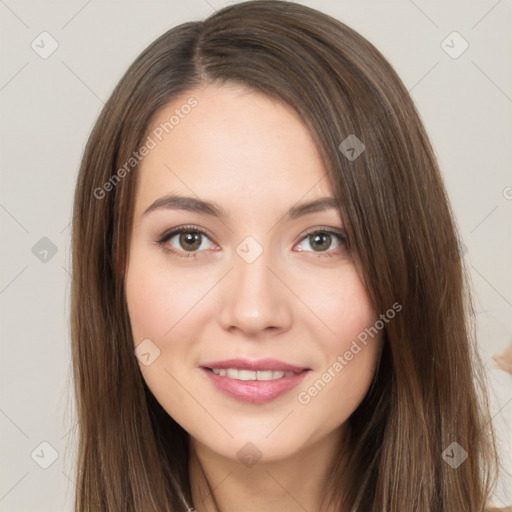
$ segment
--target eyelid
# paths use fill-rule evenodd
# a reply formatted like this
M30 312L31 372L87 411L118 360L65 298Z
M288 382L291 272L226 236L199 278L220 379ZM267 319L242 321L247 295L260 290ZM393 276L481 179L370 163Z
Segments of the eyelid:
M334 228L326 226L316 226L318 227L311 228L299 236L299 241L303 240L303 239L312 234L321 233L335 234L341 239L346 242L348 242L348 236L346 231L342 228Z
M212 242L216 243L214 238L206 229L193 225L180 225L182 226L177 226L164 231L157 241L159 243L163 243L171 238L175 235L184 232L198 232L204 235L209 238Z

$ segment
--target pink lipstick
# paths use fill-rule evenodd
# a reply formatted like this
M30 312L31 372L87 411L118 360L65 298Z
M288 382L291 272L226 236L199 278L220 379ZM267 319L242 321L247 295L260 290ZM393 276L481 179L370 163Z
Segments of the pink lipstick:
M240 401L257 404L262 404L274 400L297 386L303 379L310 369L273 359L262 359L254 361L243 359L230 359L201 364L202 369L215 387L228 396Z

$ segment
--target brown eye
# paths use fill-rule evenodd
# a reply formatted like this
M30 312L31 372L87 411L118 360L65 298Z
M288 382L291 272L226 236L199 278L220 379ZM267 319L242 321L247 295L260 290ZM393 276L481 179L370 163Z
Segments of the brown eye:
M299 251L305 251L317 253L321 254L326 252L325 256L330 255L335 252L336 249L344 249L347 245L347 238L345 234L341 232L337 232L329 230L320 230L316 230L306 234L302 239L299 245L297 246Z
M214 244L206 233L197 228L184 226L185 227L175 228L164 233L157 242L165 251L184 257L194 257L198 254L206 249L214 248Z
M312 248L316 251L323 251L329 249L332 242L332 237L327 233L319 233L317 234L309 235L310 239L310 244Z
M182 248L187 251L192 251L196 250L200 247L201 243L202 234L195 232L186 232L179 235L179 243Z

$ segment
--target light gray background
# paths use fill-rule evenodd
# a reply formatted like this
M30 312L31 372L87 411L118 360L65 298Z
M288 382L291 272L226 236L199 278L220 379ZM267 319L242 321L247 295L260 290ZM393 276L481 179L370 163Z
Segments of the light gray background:
M186 21L202 19L228 2L212 0L122 2L118 1L48 2L0 0L1 52L0 100L1 112L1 170L0 223L2 233L0 277L1 336L0 453L0 510L14 512L73 510L74 413L71 391L68 319L70 218L75 179L85 141L103 104L130 63L155 38L173 26ZM360 32L380 49L399 73L416 102L437 153L457 217L476 294L479 344L492 388L493 420L498 430L506 469L495 499L496 506L512 505L511 488L504 485L512 470L510 439L512 419L512 376L495 368L491 356L502 352L512 340L512 187L512 134L511 1L315 1L300 2L329 13ZM450 58L440 43L455 30L469 43L469 48L457 59ZM50 33L60 46L48 59L41 58L30 46L44 30ZM48 237L58 249L56 254L43 263L31 250L42 237ZM38 465L51 462L51 449L39 443L46 441L59 453L56 461L46 470Z

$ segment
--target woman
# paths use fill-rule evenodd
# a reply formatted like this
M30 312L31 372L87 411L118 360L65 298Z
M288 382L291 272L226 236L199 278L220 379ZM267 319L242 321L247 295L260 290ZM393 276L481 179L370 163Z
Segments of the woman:
M72 341L80 435L76 510L126 511L231 510L389 511L483 511L493 479L494 444L485 401L481 401L480 368L473 338L471 308L450 207L431 146L408 92L386 60L370 43L342 23L313 9L282 1L253 1L226 7L203 22L185 23L165 33L141 54L120 81L101 114L87 144L76 188L73 236Z

